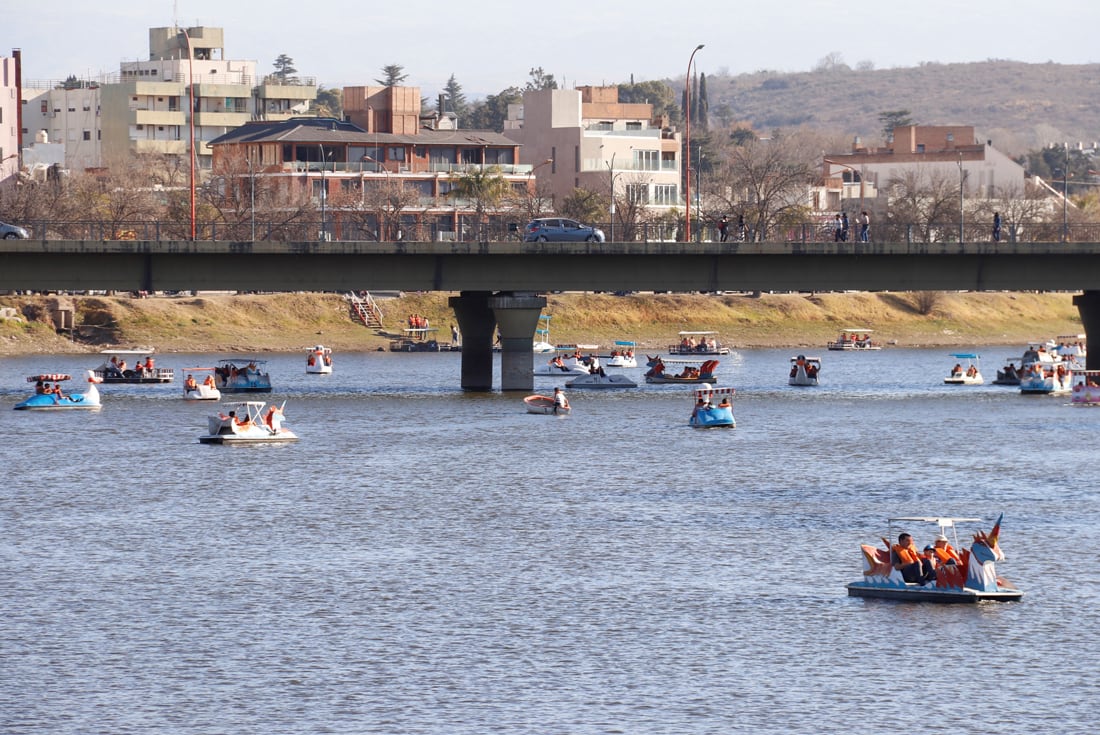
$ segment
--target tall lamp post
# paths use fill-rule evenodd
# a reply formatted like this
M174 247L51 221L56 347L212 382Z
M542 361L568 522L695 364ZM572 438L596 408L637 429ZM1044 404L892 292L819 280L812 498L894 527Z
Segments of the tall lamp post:
M691 114L691 70L694 57L697 52L704 48L704 44L699 44L690 55L687 70L685 90L685 151L686 155L685 164L685 242L691 242L691 203L690 192L691 158L690 128Z
M325 171L326 159L323 144L318 144L321 160L321 187L320 191L321 207L321 240L328 241L327 230L327 218L326 207L327 195Z
M189 184L190 194L189 200L190 208L190 241L196 241L196 189L195 185L196 165L195 136L194 113L195 115L194 94L193 53L190 39L186 29L179 29L186 42L188 56L189 118L189 138L190 172Z
M609 209L610 215L610 226L609 230L610 238L613 243L615 238L614 233L615 199L615 182L614 165L616 153L613 151L610 162L607 164L609 171L610 197L610 205Z
M960 176L959 196L960 204L959 242L961 245L964 241L964 182L965 174L963 166L962 154L961 150L958 154L958 165Z
M1065 243L1068 241L1068 224L1067 213L1068 191L1068 180L1069 152L1068 143L1064 143L1064 148L1065 156L1063 172L1063 219L1062 242Z
M250 156L247 160L249 171L250 195L250 207L251 229L251 240L255 243L255 179L253 169L253 163Z

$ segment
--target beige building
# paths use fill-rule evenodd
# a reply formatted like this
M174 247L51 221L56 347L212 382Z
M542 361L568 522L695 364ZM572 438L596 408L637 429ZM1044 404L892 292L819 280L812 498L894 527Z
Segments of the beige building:
M55 85L36 83L36 88L26 87L22 90L24 146L23 152L24 166L33 173L36 168L56 164L67 170L82 170L101 166L101 134L99 122L101 104L99 83L71 80Z
M582 87L572 90L542 90L525 92L522 105L511 105L503 134L522 144L520 162L533 166L541 190L548 184L555 201L568 197L576 187L614 195L613 199L628 196L652 209L682 207L680 160L681 146L680 135L669 128L667 120L654 120L652 104L619 103L617 87Z
M15 51L11 57L0 57L0 182L5 181L16 174L19 169L19 156L21 141L21 127L19 121L20 111L21 61L19 52Z
M149 28L149 60L121 63L118 81L102 87L102 153L105 160L134 153L155 153L186 156L193 124L196 156L199 168L209 168L211 157L209 142L252 120L284 120L304 113L316 97L316 85L309 79L281 79L273 75L257 78L256 61L225 59L223 29L210 27L176 28Z

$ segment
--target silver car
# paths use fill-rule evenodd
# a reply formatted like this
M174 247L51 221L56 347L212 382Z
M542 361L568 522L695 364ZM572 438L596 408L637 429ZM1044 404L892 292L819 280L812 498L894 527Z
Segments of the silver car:
M7 239L29 239L29 232L24 228L0 222L0 238Z
M573 219L556 218L542 218L531 221L524 230L524 242L567 242L572 241L605 242L603 230L582 224Z

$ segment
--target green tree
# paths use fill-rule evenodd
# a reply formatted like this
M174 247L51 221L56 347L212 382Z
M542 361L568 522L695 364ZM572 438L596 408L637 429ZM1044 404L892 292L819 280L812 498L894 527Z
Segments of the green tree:
M678 118L679 112L675 100L675 91L671 85L661 81L651 81L636 83L618 84L619 101L623 103L650 103L653 107L653 114L656 119L667 116L670 120Z
M448 111L453 112L460 120L464 120L467 112L467 102L461 86L458 82L454 74L452 74L445 85L443 92L443 96L448 108L447 110L441 109L437 111L442 114Z
M697 122L701 129L705 130L708 128L709 108L709 101L707 93L706 77L702 72L699 76L698 98L696 104L696 115L695 122Z
M343 118L342 99L342 90L338 89L330 89L326 88L322 85L318 85L316 98L314 102L314 110L317 116L322 117L331 117L339 119Z
M450 196L458 200L464 200L474 208L478 227L483 224L486 212L495 211L511 192L511 186L501 173L500 168L496 166L472 166L464 172L450 175L451 188Z
M396 64L390 64L382 67L383 78L374 80L379 84L386 87L392 87L399 86L409 77L404 72L404 66Z
M575 188L572 193L565 197L557 207L558 214L583 222L597 222L606 216L608 209L608 199L594 192L581 188Z
M552 89L558 89L558 85L552 74L547 74L541 66L535 68L531 68L529 72L529 80L524 89L534 91Z
M885 140L889 140L895 128L907 126L914 124L910 110L904 109L902 110L884 111L879 114L878 119L882 126L883 135Z
M514 86L503 90L495 95L488 95L485 99L469 105L464 127L473 129L501 131L507 118L508 105L522 102L523 91Z
M274 76L284 83L288 81L290 77L297 73L298 70L294 67L294 60L285 53L279 55L274 62L275 71Z

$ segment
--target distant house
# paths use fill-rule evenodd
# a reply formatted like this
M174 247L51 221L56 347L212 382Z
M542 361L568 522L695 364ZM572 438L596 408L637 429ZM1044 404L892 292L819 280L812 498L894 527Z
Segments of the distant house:
M249 122L209 142L216 171L237 159L244 162L258 175L279 180L286 189L307 190L317 204L325 206L328 237L346 240L373 239L441 240L464 239L496 239L521 215L508 213L506 202L486 212L485 222L475 223L476 202L457 198L451 193L460 177L478 172L501 177L519 196L529 190L531 166L518 163L520 144L493 131L454 129L453 118L421 115L419 89L408 87L349 87L344 89L345 119L297 118L274 122ZM372 204L380 191L397 192L388 203ZM238 166L235 175L251 175ZM384 223L388 213L398 221Z

